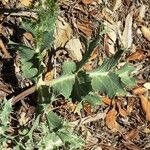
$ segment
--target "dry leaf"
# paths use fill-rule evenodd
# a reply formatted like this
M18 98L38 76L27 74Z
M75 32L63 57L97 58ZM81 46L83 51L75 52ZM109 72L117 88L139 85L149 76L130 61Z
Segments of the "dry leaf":
M150 121L150 102L147 97L146 97L142 95L138 96L140 97L141 105L143 110L146 115L146 120L149 121Z
M127 110L128 114L131 114L132 110L133 112L134 103L135 99L134 98L130 98L128 101Z
M121 104L118 100L117 102L117 106L119 111L119 114L123 117L127 117L128 115L128 113L125 109L121 108Z
M29 118L26 117L26 113L25 112L21 112L20 117L18 120L18 121L21 126L26 124L28 122Z
M90 37L88 38L92 37L93 33L92 34L93 30L92 32L91 24L87 22L82 22L82 23L78 21L77 20L77 25L78 29L82 32L88 37Z
M28 40L33 42L34 40L33 35L31 33L27 32L26 31L23 35L23 37L27 39Z
M11 58L11 57L4 44L2 40L0 38L0 52L1 50L4 55L3 57L9 59L7 58Z
M115 45L117 37L116 32L117 34L117 29L116 25L113 25L105 21L104 23L105 25L105 30L107 30L107 35L105 35L104 42L104 48L108 56L109 56L108 53L114 54L115 52Z
M72 30L70 25L68 24L70 23L66 23L64 19L62 18L56 21L56 27L54 35L55 39L54 44L55 42L55 46L56 48L59 47L63 47L66 43L71 38Z
M107 105L111 105L112 101L112 100L107 97L102 97L102 101Z
M144 18L146 10L146 5L141 4L143 5L141 6L139 12L138 19L141 20Z
M143 85L146 89L150 90L150 82L148 82Z
M86 145L91 146L89 145L94 145L98 143L98 138L95 138L88 130L86 133Z
M33 0L20 0L20 3L25 6L27 7L31 5L32 1Z
M131 0L124 0L125 5L129 6L131 2Z
M133 129L127 133L124 137L125 140L129 140L129 141L133 140L138 137L139 133L138 129L134 128L136 129Z
M132 142L128 141L129 142L125 142L123 143L125 147L129 150L141 150L141 148L140 148Z
M108 41L109 40L107 36L108 35L104 35L104 50L106 54L107 57L110 57L110 51Z
M115 0L115 4L113 9L114 11L118 9L118 7L119 9L122 3L122 0Z
M47 81L48 81L52 80L54 76L54 73L52 69L51 71L47 72L44 78L45 83Z
M92 112L92 108L90 104L86 103L84 105L84 111L88 114L86 115L90 115Z
M81 43L79 39L74 38L74 39L69 40L69 42L65 45L67 46L65 46L68 52L72 58L73 59L79 61L81 61L82 57L82 55L81 51L82 47Z
M90 4L94 1L92 0L83 0L81 1L85 4Z
M139 95L141 95L145 93L146 91L146 89L142 87L137 87L132 90L134 94Z
M131 13L127 15L125 22L125 27L123 32L122 41L124 48L128 49L129 47L130 49L133 40L132 37L132 20L133 22L132 14Z
M144 26L142 26L141 29L142 32L144 37L149 41L150 41L150 29Z
M119 129L119 125L116 121L117 110L116 112L115 107L113 107L106 115L106 123L107 127L113 131L113 132L117 132Z
M93 68L91 62L87 62L83 67L84 70L88 71L92 71Z
M146 57L143 51L139 50L135 52L130 55L129 56L127 59L129 61L141 61Z
M91 61L97 58L99 53L99 46L98 46L95 48L94 49L90 57L89 61Z
M114 20L112 14L113 16L113 12L107 8L105 8L102 10L102 14L109 23L114 24Z

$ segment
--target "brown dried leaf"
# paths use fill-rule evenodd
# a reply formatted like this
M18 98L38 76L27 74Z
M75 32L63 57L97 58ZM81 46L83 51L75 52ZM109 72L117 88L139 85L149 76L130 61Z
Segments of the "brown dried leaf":
M146 91L146 89L142 87L137 87L133 89L132 92L137 95L141 95L145 93Z
M86 63L83 67L84 70L88 71L92 71L93 68L91 62L87 62L89 63Z
M94 1L92 0L83 0L81 1L85 4L90 4Z
M86 36L90 38L91 37L93 33L91 32L93 32L91 26L91 24L87 22L82 22L82 23L78 21L77 22L77 26L79 30L83 32Z
M132 44L133 39L132 38L132 22L133 20L132 15L133 14L129 13L126 18L125 23L125 27L123 32L122 41L124 48L130 48Z
M4 44L2 40L0 38L0 52L1 50L4 55L3 57L7 59L10 58L11 58L11 57Z
M107 105L111 105L112 101L112 100L107 97L102 97L102 101Z
M150 41L150 29L144 26L142 26L141 29L142 32L144 37L149 41Z
M34 40L33 35L31 33L27 32L26 31L23 35L25 39L26 38L28 40L33 42Z
M132 142L128 141L130 142L125 142L123 143L125 147L129 150L141 150L141 148L140 148Z
M92 108L90 104L89 103L85 103L84 106L84 111L88 114L86 115L90 115L92 112Z
M142 95L138 96L140 97L141 105L141 106L143 110L146 115L146 120L149 121L150 121L150 102L147 97L146 97Z
M132 110L133 112L134 99L135 98L132 98L128 100L127 110L128 114L131 114Z
M124 0L124 4L128 6L130 5L131 1L132 0Z
M119 101L115 102L117 103L118 111L119 109L119 114L123 117L127 117L128 116L128 112L124 109L121 107L121 103Z
M139 50L137 50L137 51L133 53L130 55L129 56L127 59L129 61L140 61L144 59L146 57L143 51Z
M106 115L106 123L107 127L113 131L113 132L117 132L119 129L119 125L116 121L117 110L116 112L115 107L113 107Z
M134 128L136 129L133 129L127 133L124 137L125 140L129 140L129 141L133 140L138 137L139 133L138 129Z
M95 47L90 57L89 61L91 61L97 58L99 53L99 47L97 45L96 49Z

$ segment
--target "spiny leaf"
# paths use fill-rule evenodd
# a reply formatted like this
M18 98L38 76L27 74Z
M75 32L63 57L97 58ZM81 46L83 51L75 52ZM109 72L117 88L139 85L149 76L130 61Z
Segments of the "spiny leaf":
M30 79L34 77L38 74L38 72L37 68L34 68L32 63L30 62L28 62L23 60L21 61L22 65L22 69L23 75L25 78Z
M91 90L92 92L91 80L89 76L89 74L88 76L85 72L82 71L78 72L78 73L75 78L75 82L72 90L71 98L73 98L75 100L81 101L83 97L85 97Z
M92 106L96 106L101 104L102 102L101 98L99 96L91 94L89 94L84 97L84 101L85 101L91 104Z
M118 74L121 79L121 80L126 86L130 88L134 86L136 83L135 79L129 75L134 71L134 67L130 65L126 64L124 66L119 69L116 73Z
M75 74L71 73L75 70L76 66L75 68L75 63L73 62L65 62L65 63L62 68L63 68L62 72L63 72L62 76L58 78L53 80L48 83L47 84L51 86L53 91L55 92L53 93L60 94L61 94L67 98L69 98L69 97L71 94L73 86L75 82Z
M101 72L101 69L100 71L94 72L91 74L90 75L91 79L92 77L92 81L91 83L94 91L98 91L103 92L106 94L108 94L109 97L113 97L115 95L124 95L125 93L125 91L122 83L120 79L117 74L113 73L105 72Z
M109 59L105 59L102 65L96 69L88 73L81 71L78 72L73 74L72 72L73 72L75 68L72 62L64 65L63 70L67 70L65 74L61 76L61 77L51 81L47 85L51 86L57 94L61 94L68 98L70 97L79 101L83 100L84 97L89 94L89 92L93 90L94 91L104 93L108 95L110 97L112 97L116 95L125 95L126 91L125 88L129 81L132 81L130 84L134 85L133 84L133 79L129 77L129 73L131 72L133 68L127 67L120 68L120 69L117 73L114 69L117 65L122 53L124 52L123 50L119 50L116 54ZM127 86L131 87L131 85Z
M63 75L72 74L76 69L76 64L72 61L68 62L64 62L63 67L62 65L62 70L63 74L62 72Z
M51 128L51 130L56 130L62 127L62 121L55 113L51 111L51 112L46 113L47 120L49 125L49 128Z
M89 44L85 44L87 48L87 49L84 55L83 56L82 60L77 64L77 69L78 71L81 67L82 69L82 67L86 62L87 64L87 62L91 55L95 47L98 46L99 42L100 43L101 34L100 36L100 28L98 28L97 34L95 38L93 39L95 40L90 41ZM83 39L84 41L84 38Z

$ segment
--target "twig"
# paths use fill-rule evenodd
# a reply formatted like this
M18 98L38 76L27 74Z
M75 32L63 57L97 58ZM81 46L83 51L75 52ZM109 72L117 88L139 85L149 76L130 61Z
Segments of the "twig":
M82 118L78 120L71 122L71 126L75 127L76 126L80 127L81 126L87 123L99 120L100 119L104 119L106 114L105 115L105 111L104 113L99 113L95 115L86 117L84 118Z
M0 14L12 16L21 17L26 17L30 18L31 17L35 19L37 19L37 11L35 10L31 10L33 11L29 10L15 9L10 9L0 8Z
M11 101L12 101L12 105L16 104L16 103L24 98L29 95L35 92L36 90L36 86L35 85L26 90L21 93L13 98Z

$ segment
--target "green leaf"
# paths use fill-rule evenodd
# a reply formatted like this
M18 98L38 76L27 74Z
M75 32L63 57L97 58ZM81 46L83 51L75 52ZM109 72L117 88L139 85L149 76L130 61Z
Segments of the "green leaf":
M21 61L22 67L23 76L28 79L30 79L34 77L38 74L38 72L37 68L34 68L32 63L30 62L28 62L24 60Z
M97 68L96 71L101 70L102 72L106 72L111 71L112 68L113 70L114 66L115 68L118 63L119 59L120 59L122 54L124 51L121 49L119 50L115 53L115 55L110 58L106 58L102 64L102 65Z
M115 95L123 95L125 94L125 90L120 78L118 74L116 74L114 70L113 70L116 66L121 56L121 54L125 51L121 50L118 50L114 56L112 56L109 60L108 58L104 60L103 64L93 71L89 73L89 75L92 79L91 83L94 91L99 91L103 93L108 94L108 96L113 97Z
M91 82L94 91L99 91L103 93L103 92L109 96L110 97L112 97L116 95L124 95L125 93L125 91L122 83L118 75L114 73L104 72L103 73L100 69L99 71L94 72L90 74L90 76L92 79L92 84Z
M76 76L74 85L72 91L71 97L74 101L75 100L81 101L83 97L85 97L91 90L92 92L91 79L89 76L89 75L82 71L79 71Z
M80 149L84 146L84 142L82 138L76 135L72 132L71 132L65 128L61 128L57 133L62 140L64 142L66 147L67 147L67 149L71 150L75 150Z
M128 64L126 64L118 70L117 71L116 73L118 74L121 79L121 80L127 87L132 88L134 85L135 87L136 82L134 78L133 77L132 78L130 74L134 71L134 67Z
M87 44L86 45L87 49L84 55L83 56L82 60L77 64L77 70L81 69L84 64L86 64L92 53L95 47L96 48L100 42L100 37L101 39L100 32L100 28L98 28L97 34L95 38Z
M0 113L0 123L3 127L4 125L6 128L9 123L9 116L12 110L12 106L11 101L9 101L5 99L5 100L2 101L1 99L1 105L0 103L1 108Z
M78 103L75 109L74 113L77 113L80 117L81 115L81 110L83 107L83 105L81 101L80 103Z
M68 75L73 73L76 69L76 64L72 61L68 62L64 62L64 63L62 67L62 71L63 71L62 75L67 75L68 73Z
M84 101L89 103L93 106L96 106L101 104L102 103L102 99L98 96L96 95L90 94L84 97Z
M47 113L46 114L47 119L49 126L49 128L52 130L57 130L62 127L62 120L57 116L59 115L57 115L53 112L52 111Z
M74 62L65 62L64 66L63 64L63 68L62 72L63 72L62 76L58 78L53 80L46 84L48 85L53 88L51 89L57 94L62 94L65 98L69 98L71 94L73 86L75 82L75 74L71 73L75 70L75 66Z

